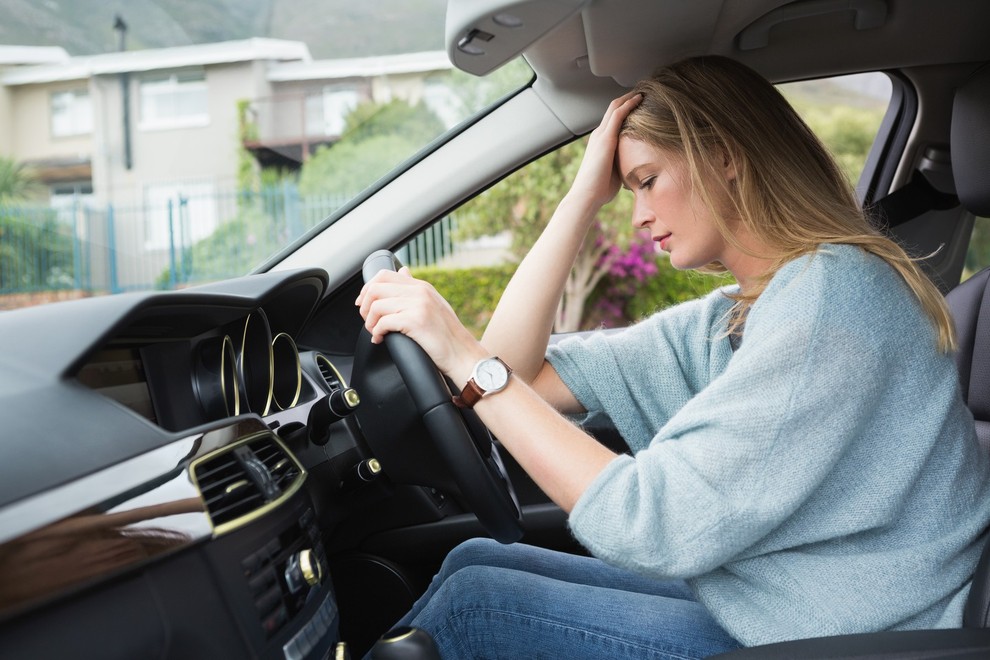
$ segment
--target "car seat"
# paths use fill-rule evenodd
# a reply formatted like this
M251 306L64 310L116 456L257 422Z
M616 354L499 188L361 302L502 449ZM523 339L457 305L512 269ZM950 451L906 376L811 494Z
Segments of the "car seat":
M950 292L946 298L955 321L959 345L956 357L963 397L974 416L978 438L984 451L990 451L990 285L990 268L985 268ZM983 65L956 93L953 108L951 128L951 157L958 198L965 208L977 216L990 217L990 65ZM964 616L964 627L990 628L990 543L988 543L979 562Z

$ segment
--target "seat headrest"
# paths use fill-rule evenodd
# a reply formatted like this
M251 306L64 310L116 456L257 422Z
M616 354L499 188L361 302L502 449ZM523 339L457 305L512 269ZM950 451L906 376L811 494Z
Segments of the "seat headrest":
M960 201L969 211L979 216L990 216L990 65L985 65L979 69L957 90L954 98L950 133L952 166L956 189Z

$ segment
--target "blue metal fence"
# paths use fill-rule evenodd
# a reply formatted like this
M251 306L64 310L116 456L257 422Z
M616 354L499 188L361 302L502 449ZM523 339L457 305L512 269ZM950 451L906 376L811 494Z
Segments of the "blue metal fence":
M310 230L346 202L346 198L329 196L301 196L294 185L287 183L258 192L216 193L208 186L161 195L139 206L111 205L101 208L81 203L56 208L19 206L0 208L0 294L69 289L115 293L128 290L169 289L246 274L283 246ZM402 247L402 255L410 266L432 265L453 253L454 218L446 217Z

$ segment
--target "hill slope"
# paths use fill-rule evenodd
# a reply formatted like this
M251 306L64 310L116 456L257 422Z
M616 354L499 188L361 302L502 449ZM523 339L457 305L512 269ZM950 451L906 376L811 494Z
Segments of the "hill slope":
M342 0L0 0L0 45L59 45L74 55L93 54L118 50L118 37L113 28L115 15L120 14L128 25L127 48L131 50L214 42L258 36L299 40L307 43L314 58L350 57L442 49L445 0L376 0L360 3Z

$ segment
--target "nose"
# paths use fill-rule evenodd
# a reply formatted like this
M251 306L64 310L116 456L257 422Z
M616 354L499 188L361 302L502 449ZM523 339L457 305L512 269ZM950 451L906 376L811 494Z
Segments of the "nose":
M632 214L632 223L634 228L639 229L645 228L656 219L651 210L637 198L634 200L634 204Z

